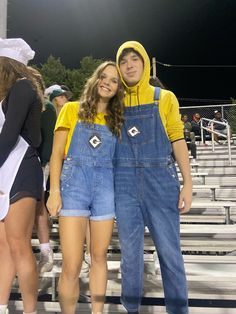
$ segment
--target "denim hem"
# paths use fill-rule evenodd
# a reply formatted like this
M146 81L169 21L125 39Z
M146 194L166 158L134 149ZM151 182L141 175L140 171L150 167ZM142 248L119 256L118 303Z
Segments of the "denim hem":
M97 216L91 216L88 218L92 221L97 221L110 220L115 218L115 214L113 213L110 214Z
M71 217L69 216L78 217L84 217L88 218L90 216L90 212L87 210L70 209L70 210L65 209L61 209L60 214L59 212L59 216L62 216L69 217L67 216Z
M134 312L135 313L139 311L139 309L138 307L135 311L134 309L131 310L127 308L122 299L122 296L120 299L121 304L123 305L127 312L131 312L129 313Z
M177 313L167 311L168 314L175 314ZM182 314L189 314L189 312L184 312L186 313L179 313Z
M176 314L176 312L174 313L175 312L171 312L166 309L166 312L169 314ZM189 311L182 313L177 313L180 314L189 314Z

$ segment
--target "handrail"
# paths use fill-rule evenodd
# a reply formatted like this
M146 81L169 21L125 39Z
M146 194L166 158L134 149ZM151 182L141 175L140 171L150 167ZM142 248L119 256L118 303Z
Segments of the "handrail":
M201 140L203 143L203 130L205 130L211 133L212 146L212 150L213 152L215 151L214 134L218 135L227 139L228 147L229 164L231 167L232 163L231 145L230 136L230 127L228 123L226 122L222 122L211 119L203 118L202 117L200 122L201 132ZM218 124L226 126L227 130L227 134L228 135L222 134L214 130L214 124ZM203 121L208 121L208 125L210 125L210 128L208 127L203 126Z

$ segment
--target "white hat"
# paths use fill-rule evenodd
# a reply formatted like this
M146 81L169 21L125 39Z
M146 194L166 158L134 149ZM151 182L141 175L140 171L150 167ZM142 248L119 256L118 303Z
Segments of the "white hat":
M44 96L49 98L50 102L51 101L56 97L60 96L65 95L68 100L70 100L73 94L72 93L69 89L67 90L62 88L62 86L55 84L53 85L52 85L46 89L45 88Z
M54 90L58 90L62 88L60 87L62 86L55 84L53 85L52 85L49 87L45 89L44 96L46 97L50 96L50 95Z
M0 56L7 57L15 60L27 65L28 61L34 58L35 53L30 47L23 39L19 38L10 38L4 39L0 38Z

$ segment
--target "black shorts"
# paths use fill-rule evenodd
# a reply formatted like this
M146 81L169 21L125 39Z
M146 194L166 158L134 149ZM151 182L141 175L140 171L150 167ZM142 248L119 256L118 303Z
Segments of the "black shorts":
M22 161L10 192L10 204L15 202L22 198L27 197L31 197L39 201L41 200L43 191L43 174L40 162L36 151L33 147L29 147L27 150L25 155Z

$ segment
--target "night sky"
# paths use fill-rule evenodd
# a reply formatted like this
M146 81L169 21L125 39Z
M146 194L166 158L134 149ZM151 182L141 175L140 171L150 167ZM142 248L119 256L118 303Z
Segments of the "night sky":
M8 37L22 37L29 43L36 52L35 63L39 64L45 62L50 54L61 59L62 63L68 67L78 67L80 59L91 54L94 58L115 59L117 49L125 40L136 40L141 42L147 50L150 57L155 57L160 62L173 65L234 65L234 67L217 68L201 67L165 67L157 64L157 74L166 87L174 92L180 98L214 99L227 100L231 97L236 97L236 0L119 0L9 0L8 9Z

